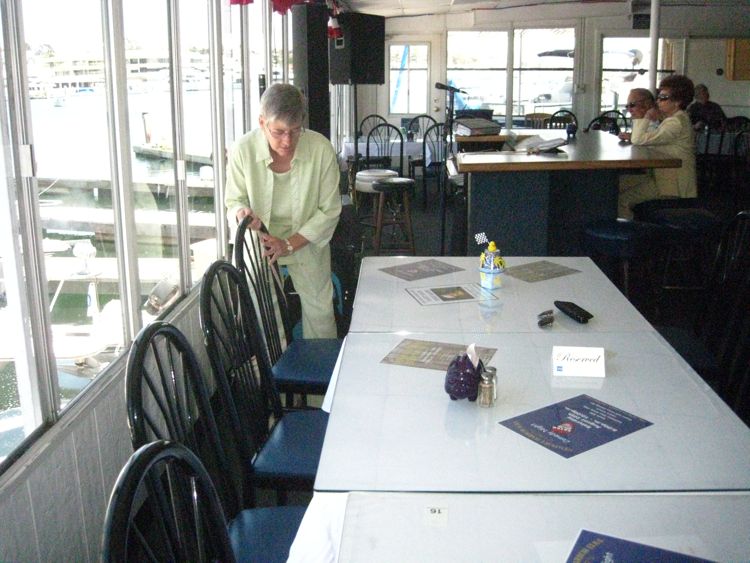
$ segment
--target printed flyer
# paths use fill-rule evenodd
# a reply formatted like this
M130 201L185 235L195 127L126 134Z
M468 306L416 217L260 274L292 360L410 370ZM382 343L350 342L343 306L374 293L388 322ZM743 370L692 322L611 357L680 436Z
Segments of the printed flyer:
M652 425L653 423L584 394L498 423L564 457L569 458Z
M565 563L611 563L641 561L645 561L677 563L710 563L710 560L682 554L676 552L593 532L588 530L582 530L568 558Z

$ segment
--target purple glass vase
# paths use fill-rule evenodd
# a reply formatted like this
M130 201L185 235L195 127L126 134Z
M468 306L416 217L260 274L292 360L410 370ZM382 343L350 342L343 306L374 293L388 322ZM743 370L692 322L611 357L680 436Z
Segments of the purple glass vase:
M449 395L452 400L455 400L467 398L471 401L476 401L478 393L478 388L481 377L482 366L481 362L476 369L466 353L454 357L447 370L445 380L445 390Z

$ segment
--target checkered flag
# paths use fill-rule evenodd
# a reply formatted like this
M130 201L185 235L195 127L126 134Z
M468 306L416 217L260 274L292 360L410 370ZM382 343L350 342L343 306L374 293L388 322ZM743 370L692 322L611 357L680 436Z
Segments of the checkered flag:
M485 232L481 232L474 235L475 240L477 245L481 245L488 244L489 242Z

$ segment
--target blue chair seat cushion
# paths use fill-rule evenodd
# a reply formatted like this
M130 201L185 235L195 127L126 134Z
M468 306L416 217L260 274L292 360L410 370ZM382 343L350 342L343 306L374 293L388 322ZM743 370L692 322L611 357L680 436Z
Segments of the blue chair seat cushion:
M238 563L249 562L283 563L288 559L290 548L296 535L305 512L305 506L280 506L273 507L249 509L241 511L234 520L230 522L228 531L231 545Z
M280 391L285 392L297 392L325 394L342 345L342 339L300 339L293 340L276 363L272 368L274 379Z
M605 219L588 224L584 229L583 238L583 247L590 253L619 258L634 258L650 253L661 241L665 228L660 226L649 223L622 219L610 220Z
M721 369L715 357L702 341L691 332L680 327L666 326L656 326L657 330L662 336L699 375L708 383L712 385L716 385L720 379L721 373Z
M258 453L253 464L254 479L259 484L298 486L313 485L318 466L328 420L328 413L319 409L288 411L276 424L266 442Z

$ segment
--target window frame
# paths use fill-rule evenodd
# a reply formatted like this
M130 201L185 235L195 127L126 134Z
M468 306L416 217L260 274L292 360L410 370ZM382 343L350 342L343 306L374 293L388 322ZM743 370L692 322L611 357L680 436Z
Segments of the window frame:
M426 40L420 40L412 41L392 39L386 42L385 51L386 78L385 84L387 95L387 115L395 119L424 114L430 114L430 93L432 90L431 85L431 68L432 46L431 42ZM414 46L425 46L427 49L427 60L425 69L426 73L424 111L399 113L391 111L391 97L392 93L391 86L391 67L390 60L391 47L402 45L410 48ZM409 76L411 69L407 67L407 83L411 84ZM409 107L410 93L407 88L407 110Z

